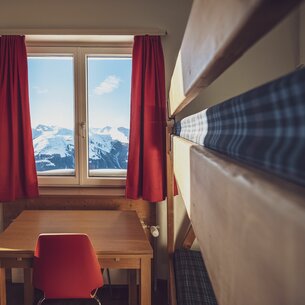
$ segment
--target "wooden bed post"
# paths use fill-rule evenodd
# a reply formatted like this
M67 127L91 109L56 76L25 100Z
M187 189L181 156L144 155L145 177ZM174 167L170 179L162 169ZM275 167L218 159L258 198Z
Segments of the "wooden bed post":
M169 120L167 123L166 134L166 157L167 179L167 248L169 264L168 287L168 296L169 304L176 305L176 299L175 282L173 266L174 241L174 205L173 207L174 201L174 182L172 156L171 141L171 137L173 125L173 120Z
M167 222L168 226L167 235L168 240L167 241L167 245L168 253L171 254L174 252L174 225L173 202L174 192L173 169L172 158L171 141L171 137L173 125L173 121L168 121L167 125L166 144L167 158L166 162L167 168Z

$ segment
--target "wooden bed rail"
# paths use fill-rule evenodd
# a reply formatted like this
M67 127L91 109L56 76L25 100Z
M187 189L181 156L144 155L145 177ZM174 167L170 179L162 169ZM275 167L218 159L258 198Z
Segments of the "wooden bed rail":
M181 110L197 96L202 88L206 87L211 83L249 48L289 13L302 0L247 0L243 1L237 0L218 1L202 0L194 0L193 5L183 40L172 78L170 88L170 116L174 115Z
M190 185L191 193L190 218L204 258L219 305L300 305L305 303L305 189L254 169L235 162L230 159L199 146L193 146L190 150L190 158L191 176Z

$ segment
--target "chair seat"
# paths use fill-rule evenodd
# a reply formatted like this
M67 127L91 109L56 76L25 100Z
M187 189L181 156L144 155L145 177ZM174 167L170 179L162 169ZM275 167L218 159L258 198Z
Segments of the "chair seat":
M103 280L100 268L101 268L92 245L87 234L41 234L38 239L35 252L33 271L33 286L43 291L45 299L80 299L93 298L97 289L103 285Z

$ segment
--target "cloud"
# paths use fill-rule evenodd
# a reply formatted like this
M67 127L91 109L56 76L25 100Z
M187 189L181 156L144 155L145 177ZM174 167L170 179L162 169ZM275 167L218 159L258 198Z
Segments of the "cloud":
M33 89L35 90L36 94L45 94L49 92L50 91L46 88L42 88L38 86L34 86Z
M94 93L97 95L102 95L104 94L113 92L114 90L118 88L121 81L118 77L114 75L110 75L104 80L94 89Z

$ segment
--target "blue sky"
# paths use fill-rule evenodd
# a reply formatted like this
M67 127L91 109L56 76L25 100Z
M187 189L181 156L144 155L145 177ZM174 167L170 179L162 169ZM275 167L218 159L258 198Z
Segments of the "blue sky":
M114 126L120 127L121 126L129 128L130 106L130 95L131 73L131 58L120 59L110 58L106 59L93 57L88 58L88 95L89 117L89 127Z
M30 98L32 127L36 127L39 124L56 125L68 128L73 128L74 124L74 96L73 81L74 83L73 61L73 57L62 57L55 59L47 57L30 57L28 61L29 67L29 78ZM88 62L88 81L89 127L121 126L129 128L130 102L131 59L101 58L89 57Z

